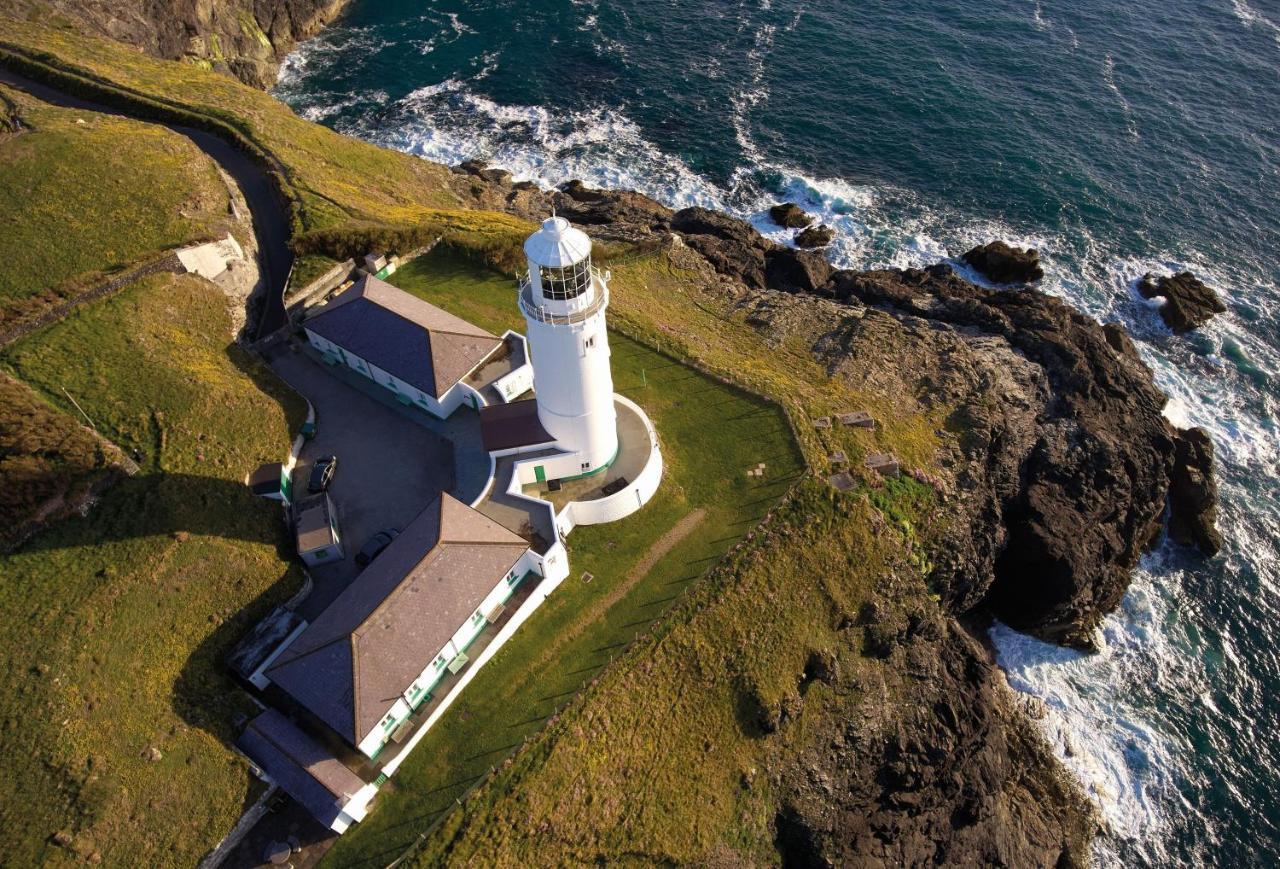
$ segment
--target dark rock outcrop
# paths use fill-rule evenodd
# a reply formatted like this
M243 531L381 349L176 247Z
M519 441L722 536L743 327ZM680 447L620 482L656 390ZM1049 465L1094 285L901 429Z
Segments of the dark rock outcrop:
M766 239L749 224L715 211L699 207L691 207L676 212L672 217L671 228L681 234L688 245L706 258L718 272L740 281L749 288L762 289L767 286L766 269L766 254L781 247Z
M1222 538L1217 529L1217 487L1213 476L1214 456L1213 442L1202 428L1197 427L1177 432L1175 443L1175 457L1169 498L1170 512L1168 529L1170 537L1181 544L1197 546L1204 555L1213 556L1222 548Z
M347 0L172 0L162 3L145 0L12 0L11 11L20 15L54 16L94 36L104 35L136 47L149 54L166 59L183 59L234 75L253 87L268 88L274 83L280 62L296 43L315 34L337 15Z
M824 224L819 226L811 226L804 229L795 235L795 243L802 248L823 248L830 244L836 232L828 226Z
M632 191L607 191L590 189L577 180L566 183L555 198L557 212L571 221L590 226L609 226L626 229L631 232L640 231L652 233L665 232L671 225L673 211L648 197Z
M800 208L797 204L788 202L779 204L770 208L769 213L772 221L782 227L796 229L806 227L813 223L813 218Z
M1165 297L1166 302L1159 309L1162 319L1174 333L1185 333L1201 326L1217 314L1224 313L1227 309L1218 294L1188 270L1171 276L1156 277L1148 272L1139 282L1138 291L1145 298Z
M782 248L768 251L766 255L766 280L769 287L789 293L814 293L825 284L831 275L832 268L823 255L817 251Z
M1038 251L1030 248L1024 250L1013 247L1001 241L994 241L984 245L976 247L964 254L962 260L994 283L1029 283L1040 280L1043 276Z
M777 789L780 807L775 817L775 841L783 866L1087 866L1092 824L1088 807L1054 766L1038 738L973 640L955 625L924 616L895 644L889 664L910 675L899 687L906 716L887 734L872 731L865 715L847 714L806 721L807 748L784 766ZM857 687L837 680L838 693L858 695Z
M1034 291L986 290L962 280L944 265L926 270L835 273L826 290L836 298L876 306L897 318L916 317L931 327L917 353L929 358L920 365L926 402L954 408L949 426L961 432L959 464L966 493L956 507L964 517L935 569L935 577L960 612L984 604L1009 625L1064 644L1086 645L1101 617L1118 605L1141 552L1159 528L1173 466L1173 432L1161 414L1165 400L1132 345L1057 299Z

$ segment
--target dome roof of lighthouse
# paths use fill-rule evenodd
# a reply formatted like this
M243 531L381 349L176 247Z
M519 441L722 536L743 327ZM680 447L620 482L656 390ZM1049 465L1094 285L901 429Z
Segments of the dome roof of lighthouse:
M540 229L531 235L524 244L524 250L528 258L537 265L549 267L563 267L572 265L585 259L591 253L591 240L584 232L571 226L568 220L561 217L552 217L542 222Z

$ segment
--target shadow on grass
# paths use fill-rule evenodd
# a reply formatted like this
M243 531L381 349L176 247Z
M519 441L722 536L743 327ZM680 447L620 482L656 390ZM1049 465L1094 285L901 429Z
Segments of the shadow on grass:
M166 535L181 539L185 536L204 536L274 545L282 561L291 561L294 554L285 532L281 504L253 497L241 481L185 474L155 472L127 478L111 489L87 519L72 520L27 542L22 548L25 552L98 545L105 542Z

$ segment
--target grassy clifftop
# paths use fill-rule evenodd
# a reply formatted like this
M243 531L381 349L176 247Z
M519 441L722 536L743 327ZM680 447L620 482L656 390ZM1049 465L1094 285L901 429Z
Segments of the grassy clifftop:
M73 31L0 16L0 50L24 59L20 72L61 76L53 81L63 87L70 83L89 96L95 89L144 106L157 117L176 112L171 119L199 125L218 125L214 131L238 136L274 163L281 175L282 193L294 203L295 236L344 227L359 233L381 226L429 226L460 232L517 237L524 225L509 216L460 210L460 199L452 192L450 171L445 167L339 135L324 127L299 118L272 97L227 76L187 64L158 60L113 42L85 36Z
M11 107L14 131L0 134L0 213L12 216L0 236L0 332L75 293L77 288L163 250L225 232L228 222L228 193L213 164L189 140L162 127L107 115L59 108L32 99L20 91L0 86L0 100Z
M0 364L68 413L78 413L67 396L72 395L104 435L140 453L140 474L107 491L89 514L67 520L0 558L0 616L9 627L0 643L0 668L11 687L0 699L0 748L7 760L0 782L0 851L9 865L32 865L98 856L107 865L192 865L234 822L254 786L248 772L229 748L236 715L253 708L224 673L220 657L256 617L297 589L302 577L287 557L278 510L248 494L241 481L248 468L283 454L305 411L300 400L271 379L241 348L226 345L232 322L222 290L194 276L155 275L6 349Z

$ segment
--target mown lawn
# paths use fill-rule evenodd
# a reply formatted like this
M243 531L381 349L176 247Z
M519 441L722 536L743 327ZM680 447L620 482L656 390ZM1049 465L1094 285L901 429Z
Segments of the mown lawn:
M379 795L377 810L340 840L327 859L331 865L384 864L453 803L453 799L504 758L659 617L754 525L800 476L803 464L781 411L619 334L610 335L615 389L643 406L657 427L664 451L665 476L655 500L622 523L576 529L568 540L572 575L487 665ZM391 280L438 305L494 331L521 325L511 281L440 249L400 270ZM631 572L655 543L694 511L702 511L701 521L642 576ZM746 471L763 461L768 467L764 478L747 477ZM594 575L590 583L581 581L584 571Z
M186 138L162 127L91 112L54 107L0 85L0 97L15 105L22 124L19 132L0 136L0 214L5 216L0 237L0 330L57 302L99 277L194 239L209 238L226 230L229 195L212 162Z
M220 659L258 616L297 590L301 577L289 558L278 507L250 497L241 480L258 462L283 458L305 406L230 342L231 321L223 293L200 278L163 275L140 282L109 299L87 306L0 354L2 367L39 390L50 403L72 414L71 394L104 435L140 455L141 474L108 490L87 516L70 519L0 559L0 617L7 626L0 639L0 664L8 686L0 699L1 791L12 796L0 805L0 853L11 866L100 855L104 866L191 866L229 830L256 787L242 760L230 750L237 716L248 712L247 697L224 673ZM70 843L56 846L52 837L62 833Z

